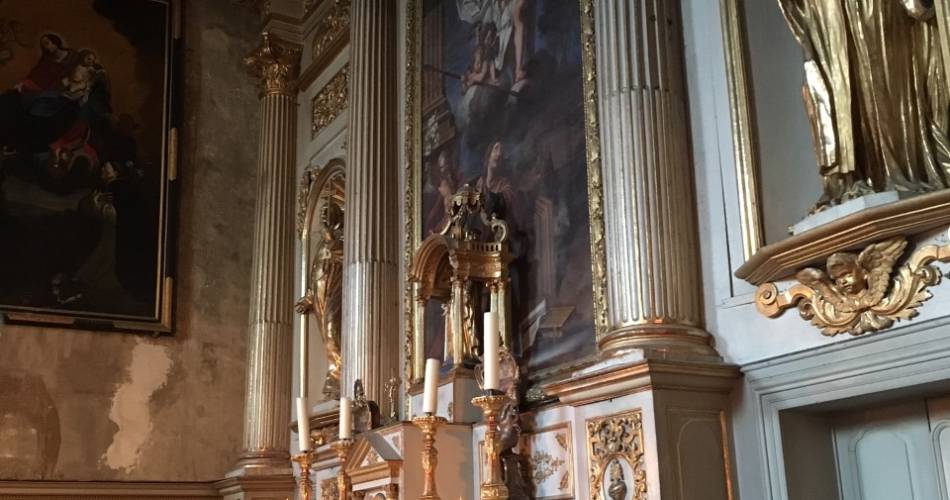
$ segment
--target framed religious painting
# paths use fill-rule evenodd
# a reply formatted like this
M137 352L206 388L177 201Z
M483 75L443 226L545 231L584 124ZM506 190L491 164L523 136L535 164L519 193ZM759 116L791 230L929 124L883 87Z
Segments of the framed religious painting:
M6 322L64 326L96 330L171 331L173 281L170 222L176 174L177 110L173 83L178 39L178 5L172 0L5 0L0 3L0 263L0 309Z
M606 325L603 232L592 5L590 1L534 0L411 0L408 4L406 99L407 263L426 238L446 231L453 194L476 192L494 217L507 223L508 268L503 340L533 383L591 361L597 352L596 335ZM447 322L442 318L447 305L417 299L411 271L406 283L407 375L411 381L420 378L417 360L443 356ZM459 307L473 332L482 329L477 320L484 311ZM476 344L471 355L477 359L479 348Z

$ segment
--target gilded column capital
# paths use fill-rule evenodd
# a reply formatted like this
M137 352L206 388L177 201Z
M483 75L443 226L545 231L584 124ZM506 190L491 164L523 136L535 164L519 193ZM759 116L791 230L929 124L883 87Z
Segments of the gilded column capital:
M295 88L296 79L298 75L301 51L300 47L267 32L261 34L261 44L245 58L244 62L252 76L259 79L260 97L271 95L291 95Z

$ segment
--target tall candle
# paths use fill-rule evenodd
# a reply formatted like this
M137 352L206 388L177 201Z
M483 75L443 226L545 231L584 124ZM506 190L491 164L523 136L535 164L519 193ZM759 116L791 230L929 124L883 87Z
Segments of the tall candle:
M345 397L341 397L339 401L339 439L352 439L352 410L349 398Z
M309 436L310 432L309 421L309 410L307 400L305 397L298 397L296 400L297 420L299 448L302 452L310 450L310 440Z
M432 414L436 413L438 394L439 373L441 362L437 359L431 358L426 360L424 386L423 413Z
M499 389L499 342L498 317L496 312L492 311L484 313L484 341L483 364L484 388L486 390Z
M299 349L298 355L299 359L299 396L305 398L309 397L309 319L310 311L299 315L298 331ZM301 295L307 294L309 274L306 269L309 269L309 242L305 240L301 250L301 255L300 290Z

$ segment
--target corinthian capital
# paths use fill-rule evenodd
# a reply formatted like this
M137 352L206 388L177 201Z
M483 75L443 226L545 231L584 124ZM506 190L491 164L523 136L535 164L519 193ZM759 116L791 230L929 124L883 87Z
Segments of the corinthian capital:
M300 48L267 32L263 32L260 45L243 60L251 75L259 79L260 93L261 97L274 94L291 95L299 70Z

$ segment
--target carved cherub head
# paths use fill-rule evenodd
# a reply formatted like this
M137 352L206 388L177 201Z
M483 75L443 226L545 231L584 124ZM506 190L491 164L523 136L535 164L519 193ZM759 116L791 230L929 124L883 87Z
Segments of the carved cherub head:
M867 275L857 256L852 253L835 253L828 258L827 265L828 273L833 282L835 287L841 292L852 295L856 295L868 288Z

